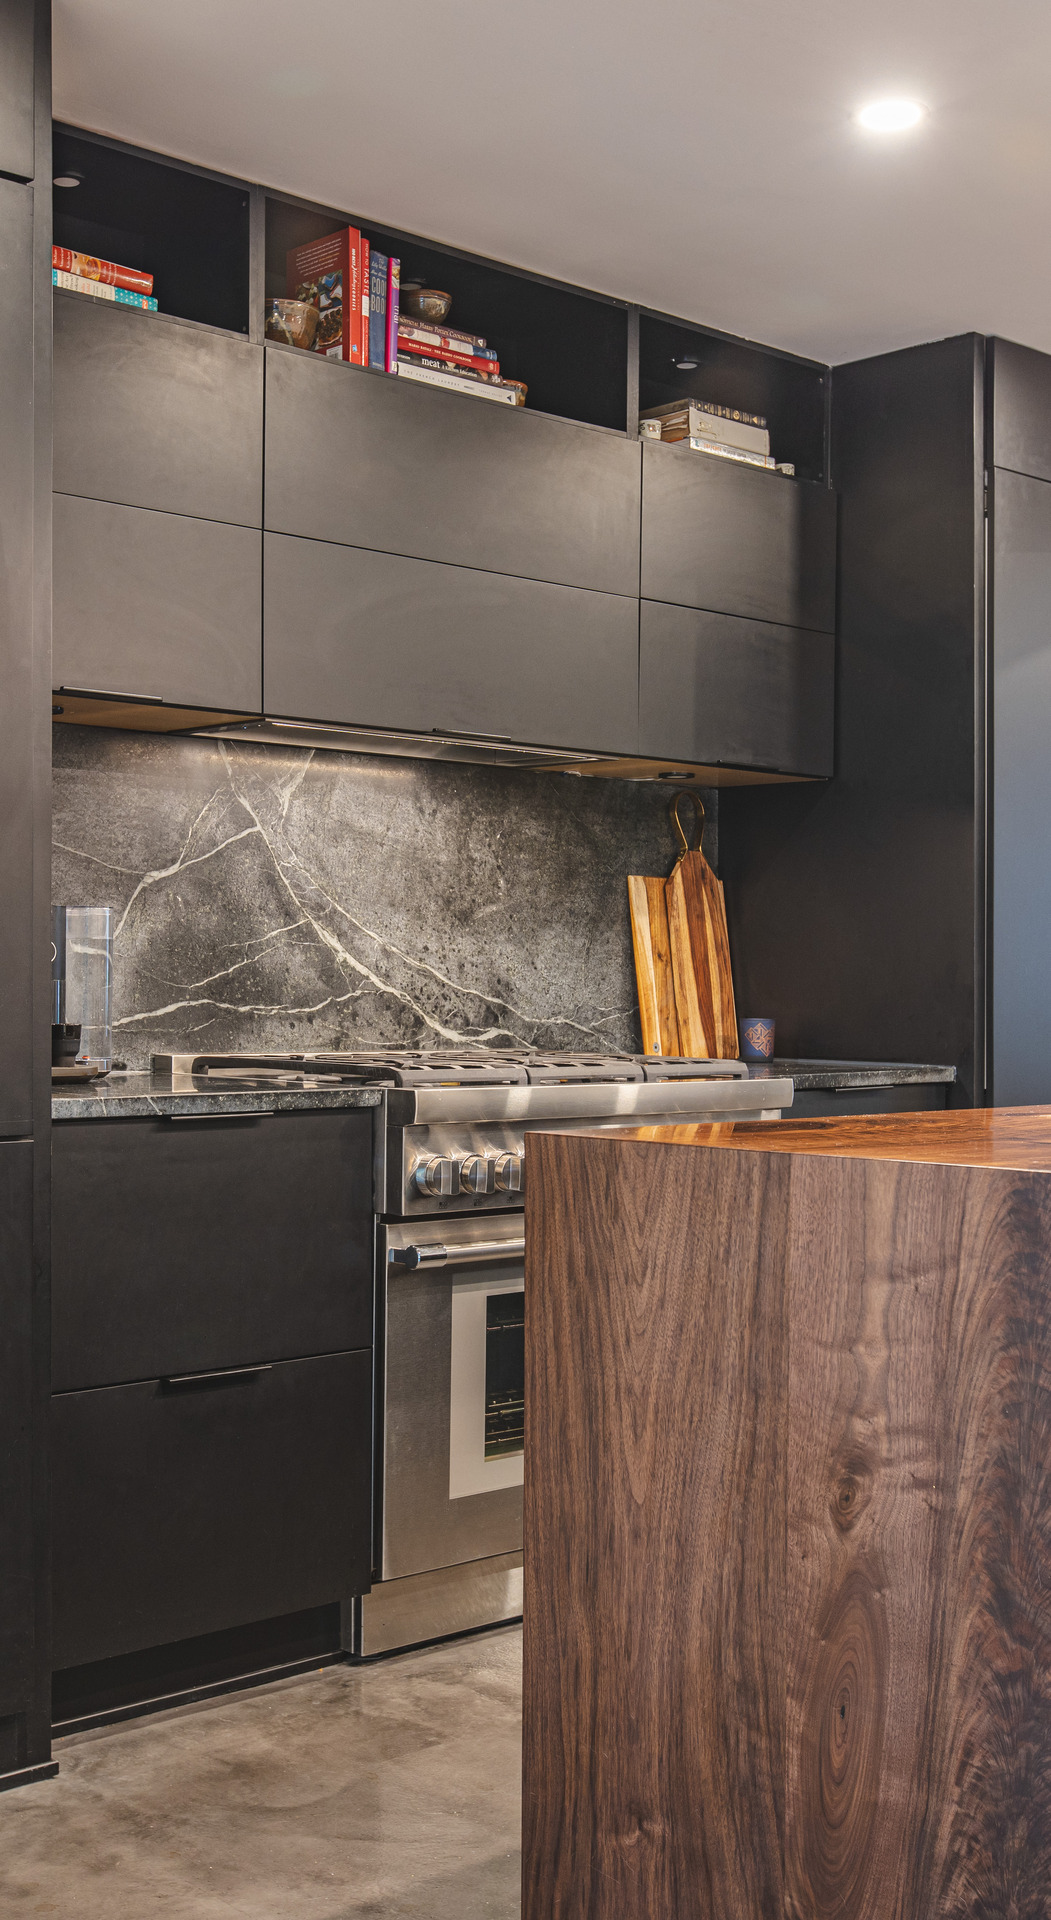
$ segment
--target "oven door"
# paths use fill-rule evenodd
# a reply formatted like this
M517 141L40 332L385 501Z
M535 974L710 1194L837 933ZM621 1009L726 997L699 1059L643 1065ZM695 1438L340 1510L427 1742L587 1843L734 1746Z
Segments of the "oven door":
M381 1416L378 1500L380 1577L383 1581L521 1550L522 1536L524 1365L524 1216L504 1213L418 1222L381 1228L383 1319Z

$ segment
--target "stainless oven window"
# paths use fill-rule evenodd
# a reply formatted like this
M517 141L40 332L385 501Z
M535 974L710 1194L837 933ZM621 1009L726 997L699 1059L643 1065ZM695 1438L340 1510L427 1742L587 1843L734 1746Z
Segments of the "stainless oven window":
M522 1321L522 1280L517 1278L495 1283L491 1277L454 1281L452 1292L449 1453L449 1497L454 1500L520 1485L523 1481L522 1406L524 1399L524 1331ZM518 1441L513 1445L517 1404Z
M523 1453L524 1441L524 1292L486 1293L485 1411L484 1450L486 1461Z

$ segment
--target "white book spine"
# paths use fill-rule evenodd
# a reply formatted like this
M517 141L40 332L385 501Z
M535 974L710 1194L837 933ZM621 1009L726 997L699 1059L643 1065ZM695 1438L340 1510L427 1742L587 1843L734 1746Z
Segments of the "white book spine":
M725 443L720 444L698 436L688 436L679 443L693 450L770 470L776 471L777 463L773 458Z
M710 439L723 445L735 446L757 454L770 456L770 435L768 429L730 420L691 406L686 423L690 437Z
M86 278L63 270L53 269L52 274L53 286L63 290L73 291L86 294L90 296L115 302L117 290L115 286Z
M436 370L407 364L399 360L397 370L400 376L475 396L507 404L516 404L516 394L513 389L500 387L483 381L472 381Z

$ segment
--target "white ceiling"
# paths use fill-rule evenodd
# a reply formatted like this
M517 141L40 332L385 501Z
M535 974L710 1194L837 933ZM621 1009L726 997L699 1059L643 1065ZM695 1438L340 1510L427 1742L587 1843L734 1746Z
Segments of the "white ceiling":
M471 0L55 0L55 111L61 119L560 278L832 362L969 329L996 332L1051 352L1051 6L1040 0L716 0L519 0L514 6ZM850 118L856 105L887 92L921 96L931 111L920 131L890 139L861 134Z

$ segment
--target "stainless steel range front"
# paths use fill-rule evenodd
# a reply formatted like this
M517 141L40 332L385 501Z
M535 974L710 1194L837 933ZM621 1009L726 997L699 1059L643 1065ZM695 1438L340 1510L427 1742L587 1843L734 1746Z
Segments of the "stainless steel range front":
M175 1088L371 1085L383 1092L373 1131L377 1264L375 1582L358 1607L354 1650L366 1656L517 1617L521 1610L524 1353L524 1148L529 1129L552 1124L592 1128L649 1120L773 1118L793 1100L791 1080L750 1081L743 1064L619 1055L536 1053L512 1050L167 1056L153 1064L170 1071Z

